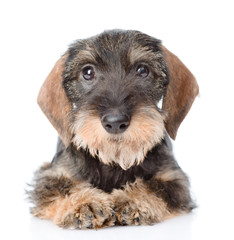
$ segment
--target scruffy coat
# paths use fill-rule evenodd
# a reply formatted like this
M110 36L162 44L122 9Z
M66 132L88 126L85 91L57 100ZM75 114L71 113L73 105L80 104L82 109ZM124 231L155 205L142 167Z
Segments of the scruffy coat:
M29 194L34 206L31 210L32 214L43 219L50 219L59 226L66 228L100 228L113 225L152 224L174 216L190 212L194 207L189 190L189 183L188 179L173 157L169 136L174 140L180 124L187 114L198 92L198 86L194 77L181 61L161 44L159 40L137 31L127 31L115 30L105 32L94 37L74 42L67 51L58 61L41 88L38 99L39 105L59 134L58 148L53 161L42 166L37 172ZM128 122L120 132L110 133L104 124L104 117L108 114L121 115L127 116ZM161 100L163 107L158 107Z

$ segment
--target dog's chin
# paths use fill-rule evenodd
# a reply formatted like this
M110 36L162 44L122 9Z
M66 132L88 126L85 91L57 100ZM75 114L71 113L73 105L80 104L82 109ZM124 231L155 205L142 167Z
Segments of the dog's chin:
M109 134L103 127L100 120L97 116L91 114L87 115L87 112L81 112L77 115L77 119L73 126L73 132L74 136L72 140L77 149L81 148L89 151L93 157L98 157L101 162L108 165L119 165L122 169L126 170L133 166L138 165L143 162L146 156L147 152L151 150L156 145L160 143L164 135L164 127L163 118L159 112L152 108L148 109L143 108L138 110L138 115L133 116L130 124L126 131L120 134Z
M145 142L132 142L127 144L128 140L125 140L123 136L114 137L110 136L109 138L105 139L101 142L100 142L98 147L95 147L96 144L91 144L84 141L78 136L74 136L73 142L78 149L82 148L83 149L88 150L90 154L94 157L98 157L101 162L108 165L119 165L122 169L126 170L133 166L138 165L143 162L148 151L150 151L154 146L160 142L162 138L147 143Z
M110 138L110 140L108 140L110 143L108 148L97 149L98 150L96 153L96 149L91 149L91 152L89 148L89 150L93 156L94 154L98 156L99 160L105 164L112 165L119 165L122 169L126 170L133 166L139 165L139 164L143 162L148 151L152 149L154 145L154 144L150 143L146 143L132 142L128 145L126 140L123 137L118 140L115 138Z

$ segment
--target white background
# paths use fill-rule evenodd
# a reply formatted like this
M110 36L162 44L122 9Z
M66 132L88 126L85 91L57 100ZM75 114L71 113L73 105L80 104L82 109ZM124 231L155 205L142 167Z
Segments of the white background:
M181 240L200 239L234 239L233 229L234 201L233 153L234 117L233 111L234 99L234 79L233 75L234 63L234 7L231 1L174 1L123 0L113 1L92 0L72 1L24 1L1 1L0 6L0 121L1 160L0 168L0 239L81 239L177 239ZM196 99L192 109L180 128L174 146L176 158L181 166L190 177L192 185L192 190L199 206L195 212L189 215L176 218L157 225L146 227L117 227L101 230L77 231L63 230L49 222L36 219L29 214L29 204L25 199L24 189L31 180L33 173L43 162L52 160L58 135L35 103L40 87L56 61L72 41L79 38L85 38L112 28L136 29L163 40L164 45L178 56L188 67L196 77L200 86L200 97Z

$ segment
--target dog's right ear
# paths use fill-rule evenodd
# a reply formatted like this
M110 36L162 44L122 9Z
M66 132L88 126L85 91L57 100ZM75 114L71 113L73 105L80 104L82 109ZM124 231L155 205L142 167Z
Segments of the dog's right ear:
M54 67L46 79L41 88L38 97L38 103L40 107L51 123L57 131L61 139L66 147L70 144L72 136L71 132L69 128L69 121L68 116L72 108L69 100L64 90L62 80L63 82L62 74L65 66L65 62L67 58L66 54L60 58L56 63Z

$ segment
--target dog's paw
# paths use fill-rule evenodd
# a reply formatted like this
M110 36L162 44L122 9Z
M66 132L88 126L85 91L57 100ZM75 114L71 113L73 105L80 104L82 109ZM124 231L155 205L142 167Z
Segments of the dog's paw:
M130 200L125 199L127 200L125 201L119 201L115 203L116 224L121 225L152 225L160 221L156 212L152 209L146 204L140 204Z
M71 213L66 216L60 226L64 228L77 229L97 229L109 226L113 226L115 223L115 215L111 207L105 206L101 206L100 204L90 203L91 204L87 204L79 206Z
M140 212L136 205L133 204L129 202L121 202L123 203L118 203L115 208L116 214L116 219L118 224L123 225L140 225L145 223L145 220L143 216Z

